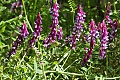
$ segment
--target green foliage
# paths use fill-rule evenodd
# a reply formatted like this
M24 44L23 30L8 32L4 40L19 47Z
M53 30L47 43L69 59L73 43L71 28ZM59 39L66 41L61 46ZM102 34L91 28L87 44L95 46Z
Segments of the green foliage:
M3 80L108 80L106 79L113 80L119 80L120 78L120 35L120 25L119 26L117 32L116 38L114 39L112 43L109 44L109 47L107 51L107 58L105 59L99 59L99 40L98 40L95 48L93 51L92 58L88 60L87 66L83 66L82 67L81 62L85 54L84 53L84 48L87 47L89 48L89 43L85 43L81 40L77 42L77 47L75 51L71 50L71 48L68 44L64 42L65 37L69 35L70 34L72 30L72 26L74 25L74 20L78 3L82 3L83 11L86 12L86 20L84 25L85 29L84 28L85 32L82 32L85 34L89 32L88 27L90 20L93 19L96 21L96 24L105 18L101 15L104 15L105 9L105 8L107 1L101 0L98 7L98 0L58 0L60 3L59 18L60 26L62 26L63 30L63 40L59 41L60 42L56 41L50 48L45 48L43 44L43 41L46 37L50 30L48 29L51 24L51 14L49 14L49 12L50 4L46 4L48 0L22 0L24 4L22 9L24 13L23 14L21 18L18 12L11 12L11 4L17 0L1 0L0 3L0 62L0 79ZM24 21L27 23L28 31L29 29L30 35L24 40L26 41L22 43L22 45L18 47L16 55L12 55L10 59L5 62L4 61L5 55L8 54L11 48L13 41L15 41L19 33L17 28L21 26ZM34 21L36 20L36 16L38 12L40 12L42 17L42 25L43 31L41 32L41 36L35 44L33 48L26 51L26 49L28 46L28 40L30 40L32 35L32 31L34 27ZM114 19L118 18L120 24L120 0L110 0L111 4L112 2L112 7L111 18ZM102 14L99 14L99 10ZM82 36L81 39L83 38Z
M76 3L75 5L74 0L68 0L69 5L71 9L71 12L75 13L76 7Z

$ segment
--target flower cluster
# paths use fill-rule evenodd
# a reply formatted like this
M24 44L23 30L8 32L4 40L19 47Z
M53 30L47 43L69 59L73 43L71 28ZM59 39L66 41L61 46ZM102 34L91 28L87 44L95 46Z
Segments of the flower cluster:
M118 23L118 19L115 20L110 23L109 24L110 28L111 26L111 30L109 32L109 42L112 42L115 37L117 31Z
M108 39L109 41L108 37L108 33L105 21L103 19L103 21L100 25L101 30L100 31L101 37L100 35L101 40L100 49L100 58L102 59L106 57L106 51L108 44Z
M88 42L90 42L90 49L88 50L88 54L86 55L85 56L83 60L82 61L82 65L86 65L85 64L91 56L93 48L94 48L97 36L98 36L98 30L94 27L96 26L94 21L92 19L91 22L89 26L90 30L90 33Z
M53 43L55 42L57 35L58 37L58 39L62 39L62 27L59 27L57 31L57 29L58 23L59 25L58 16L59 16L58 11L58 7L59 7L57 3L57 2L53 5L52 10L52 23L50 27L51 29L51 31L48 36L44 41L44 46L46 47L50 47L50 43L52 42Z
M90 30L90 34L86 35L85 36L86 41L90 43L91 39L91 36L95 44L96 38L100 37L99 36L99 33L97 27L96 29L96 25L94 21L95 20L91 20L89 27Z
M31 48L34 44L36 40L37 42L37 40L40 36L40 31L41 33L42 29L40 25L42 24L42 20L41 22L42 19L40 13L40 11L37 16L37 18L34 24L35 25L34 28L33 36L31 40L29 41L29 45Z
M65 42L68 42L70 39L70 45L71 45L73 50L75 50L76 46L76 41L79 40L81 32L82 30L83 32L83 26L85 19L84 20L85 14L85 12L83 12L81 5L78 5L78 10L75 22L75 26L73 26L73 30L72 35L68 36L65 40Z
M11 10L14 11L15 7L22 7L22 0L20 0L18 1L13 3L11 7Z
M111 6L109 1L106 7L106 20L108 24L111 29L109 32L109 42L112 42L115 37L117 31L118 23L118 19L114 20L114 21L110 19L110 14Z
M12 48L7 57L7 58L11 58L9 57L13 54L16 54L16 50L19 45L20 47L21 42L22 44L23 39L27 37L29 33L27 29L26 23L23 23L22 27L20 29L19 27L20 34L19 34L17 39L15 39L17 40L13 42Z
M62 33L63 35L62 28L63 27L59 27L57 32L58 40L61 40L62 38Z
M84 66L87 61L88 63L88 61L91 56L94 45L94 41L91 37L90 44L90 49L86 51L88 51L88 52L87 56L86 54L82 61L82 65Z

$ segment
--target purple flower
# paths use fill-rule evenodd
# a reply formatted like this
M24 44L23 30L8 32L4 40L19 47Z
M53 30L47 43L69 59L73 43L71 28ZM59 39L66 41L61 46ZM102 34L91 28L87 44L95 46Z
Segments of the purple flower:
M106 20L108 23L108 24L112 25L113 21L110 19L110 15L111 5L109 1L106 6Z
M73 50L75 50L76 46L76 41L79 40L81 32L82 30L83 32L83 26L85 19L84 20L85 14L85 12L83 12L81 5L78 5L78 11L76 16L75 25L74 27L73 25L73 30L72 35L68 36L65 40L65 42L66 42L70 41L70 45L71 45Z
M53 0L50 0L50 4L54 3L53 2Z
M109 35L109 42L112 42L116 35L118 24L118 19L114 20L111 26L111 29L113 30L110 30Z
M57 34L58 38L58 40L61 40L62 38L63 30L62 32L62 27L58 28Z
M84 64L88 62L89 58L90 58L92 53L92 49L90 49L89 51L88 49L88 54L86 55L85 56L83 60L82 61L82 66L86 65Z
M34 31L33 35L36 37L40 37L40 33L42 30L41 26L40 26L42 23L41 19L42 21L42 19L40 15L40 11L37 16L37 18L34 24L35 24Z
M90 32L90 34L88 36L89 39L87 39L90 44L90 49L88 50L88 54L86 55L85 56L82 61L82 65L84 66L85 64L91 56L93 48L94 48L97 36L98 36L98 30L94 27L96 26L94 21L92 19L89 26Z
M86 41L90 43L91 38L91 36L94 42L97 40L95 39L99 37L99 33L97 27L96 29L96 25L94 21L95 20L91 20L89 27L90 30L90 34L86 35L85 36Z
M100 51L100 58L102 59L106 57L106 51L108 44L108 33L106 25L104 19L103 22L101 24L101 28L100 35L101 33L101 38Z
M76 35L72 35L72 39L70 43L71 47L72 45L72 50L75 50L76 48Z
M28 30L27 29L26 23L23 23L22 27L20 29L19 27L20 35L21 37L26 38L29 34Z
M29 45L31 48L34 44L36 40L36 37L32 37L33 38L29 41Z
M110 18L110 16L106 15L106 20L110 26L110 28L113 22Z
M50 47L50 44L55 42L56 38L57 35L59 40L62 39L62 28L61 27L57 29L59 30L56 29L59 23L58 18L59 14L58 13L58 7L59 7L57 3L55 3L52 8L52 12L53 10L52 15L52 23L50 27L51 29L51 31L48 36L44 41L44 46L46 47Z
M110 15L111 6L110 2L109 2L106 7L106 20L108 24L108 25L111 29L109 32L109 42L112 42L115 37L117 31L118 23L118 19L114 20L115 21L111 20Z
M85 63L89 62L88 61L91 57L92 51L94 47L94 43L95 44L93 39L92 38L91 36L90 45L90 49L85 50L85 52L88 52L87 55L86 54L82 61L82 64L84 67Z
M110 15L111 5L111 3L109 1L106 6L106 15Z
M37 16L37 18L34 24L35 25L34 28L33 36L31 40L29 41L29 45L31 48L40 36L40 31L41 33L42 29L40 25L42 24L42 20L41 22L42 19L40 13L40 11Z
M78 11L76 16L75 25L73 28L73 30L72 34L76 34L80 35L81 31L83 31L83 26L85 19L84 20L85 14L85 12L83 12L81 5L78 5Z
M11 10L14 11L15 7L22 7L22 0L20 0L18 1L13 3L11 7Z
M111 29L109 32L109 42L112 42L115 37L117 31L118 23L118 19L117 19L113 21L112 21L108 15L106 16L106 20L108 24L108 25Z
M54 13L53 12L53 6L52 8L53 4L53 0L50 0L50 8L51 6L50 10L50 14Z
M23 41L23 39L27 37L29 33L27 29L26 23L23 23L22 27L20 29L19 27L20 34L19 34L17 39L15 39L17 40L13 42L12 48L7 56L7 58L11 58L9 57L13 54L16 54L17 47L20 46Z
M15 54L16 52L16 48L17 50L18 45L17 41L14 41L12 47L11 52L10 50L10 54Z

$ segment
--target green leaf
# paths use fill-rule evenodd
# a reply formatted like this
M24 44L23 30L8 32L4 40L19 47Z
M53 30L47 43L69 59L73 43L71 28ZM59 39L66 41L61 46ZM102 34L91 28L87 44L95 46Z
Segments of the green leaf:
M3 78L6 78L4 79L9 78L9 75L7 74L3 74Z
M31 78L29 77L27 77L27 80L31 80Z
M48 15L46 12L42 12L41 15Z
M27 62L26 64L32 71L33 69Z
M62 44L57 41L55 41L55 42L51 44L51 48L53 48L60 45L60 44Z
M1 12L7 8L3 6L0 6L0 12Z
M34 70L37 71L37 64L35 56L34 59Z
M3 72L3 66L0 66L0 72Z
M42 70L37 69L36 72L36 73L41 74L43 74Z
M0 33L4 32L6 27L7 26L3 26L0 30Z
M98 78L99 77L95 76L95 80L98 80Z
M100 75L100 80L103 80L103 75Z
M80 68L86 72L87 70L87 68L85 67Z

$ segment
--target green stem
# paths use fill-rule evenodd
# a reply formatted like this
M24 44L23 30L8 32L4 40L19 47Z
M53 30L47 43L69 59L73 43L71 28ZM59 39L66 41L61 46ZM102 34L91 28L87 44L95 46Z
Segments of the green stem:
M67 61L71 53L68 53L67 57L63 64L61 68L63 68Z
M107 78L103 78L103 80L106 79L104 80L109 80L116 79L114 80L119 79L120 79L120 75L119 77Z
M20 17L17 17L10 19L6 21L2 21L1 20L0 25L6 23L8 23L12 21L20 19L18 18Z
M45 71L45 73L57 73L70 75L79 76L85 76L84 74L73 73L60 71ZM86 75L86 77L87 76L89 75Z
M44 68L44 63L42 66L43 76L44 74L44 80L48 80L46 78L46 74Z
M108 56L106 53L106 76L107 78L108 70ZM107 53L107 51L105 52Z
M22 59L21 59L19 64L17 65L20 66L22 62L22 60L23 62L26 55L26 51L25 53Z
M74 11L73 14L73 25L75 23L74 20Z
M53 68L55 70L56 67L66 58L71 51L72 50L69 51L63 55L63 56Z
M26 8L25 7L24 0L22 0L22 2L25 14L25 17L30 29L31 29L32 33L33 31L33 30L28 20L27 15Z
M116 13L116 6L115 1L113 4L115 13Z

